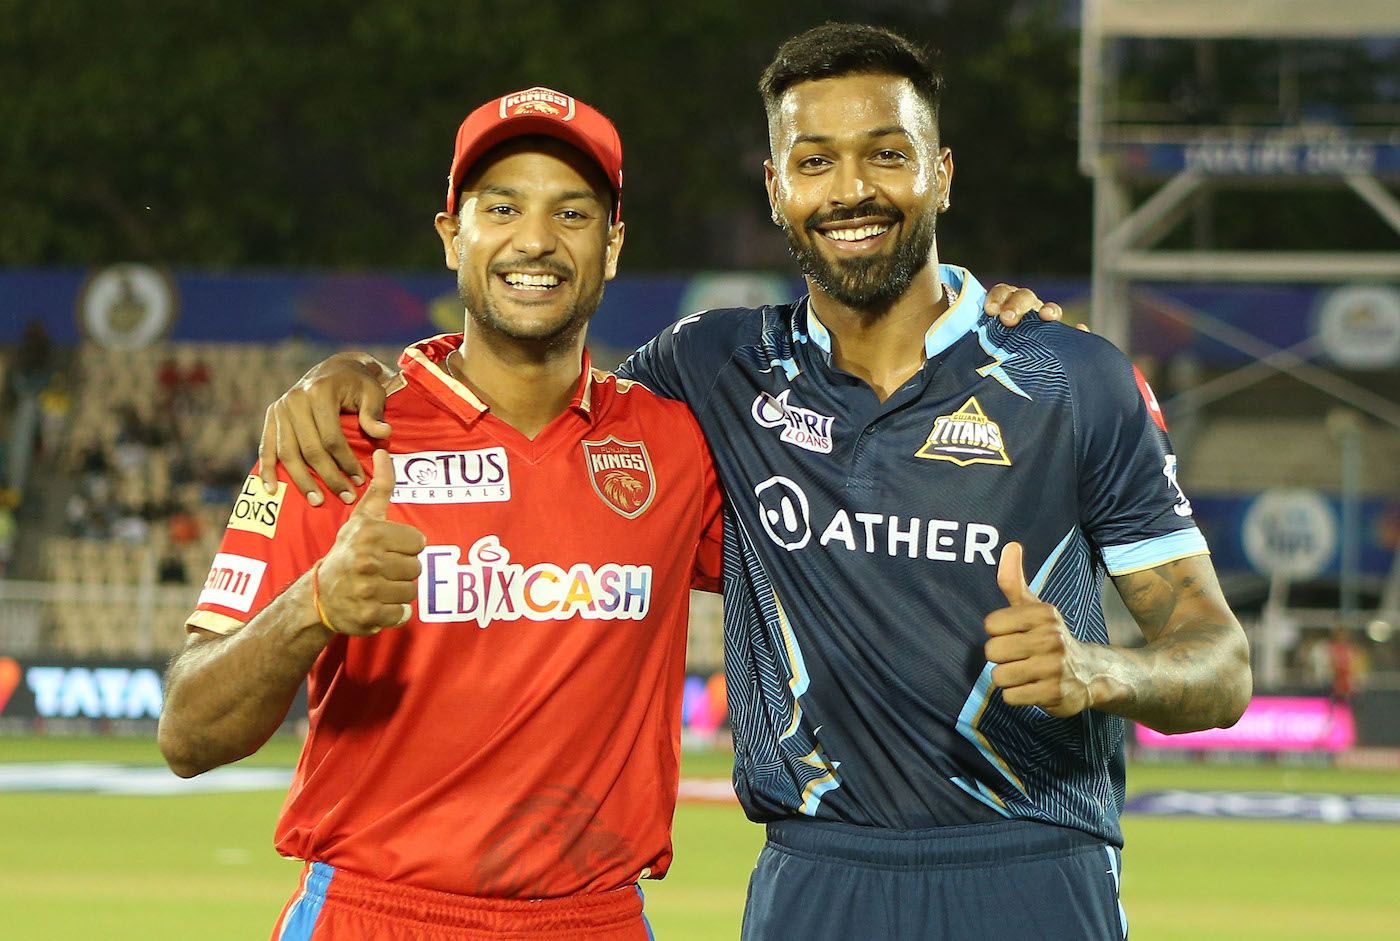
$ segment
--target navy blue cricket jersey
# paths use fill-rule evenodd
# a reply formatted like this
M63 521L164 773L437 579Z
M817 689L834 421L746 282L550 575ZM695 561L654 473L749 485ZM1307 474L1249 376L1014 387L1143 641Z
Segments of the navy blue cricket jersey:
M1124 781L1123 719L1095 711L1058 719L1037 708L1007 706L991 685L982 618L1007 604L995 581L1001 545L1023 542L1029 583L1082 641L1108 642L1100 599L1104 574L1125 574L1208 551L1176 479L1176 461L1150 391L1124 355L1104 339L1057 324L1030 320L1013 330L981 315L986 292L966 270L942 265L939 274L956 298L947 315L925 336L925 365L883 404L868 385L832 365L830 337L804 299L786 306L708 311L679 321L629 359L618 373L690 405L704 429L729 499L724 558L725 658L736 755L735 787L749 817L761 821L801 815L894 829L928 828L1016 817L1079 828L1119 845Z

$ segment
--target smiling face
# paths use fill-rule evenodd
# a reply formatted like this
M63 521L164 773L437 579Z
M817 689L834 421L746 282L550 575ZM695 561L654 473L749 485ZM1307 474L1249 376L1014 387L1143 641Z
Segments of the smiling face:
M623 224L609 225L610 193L598 170L583 154L562 142L542 137L522 137L501 145L477 162L463 179L461 208L456 216L440 213L434 221L444 246L447 266L458 272L458 291L475 328L514 341L554 348L569 347L579 336L601 301L604 282L614 277L623 238Z
M937 213L948 195L952 173L951 152L939 148L934 114L908 79L886 74L855 74L797 83L785 91L770 118L771 160L765 165L767 187L775 218L783 227L793 255L811 285L851 309L878 313L900 297L933 257Z

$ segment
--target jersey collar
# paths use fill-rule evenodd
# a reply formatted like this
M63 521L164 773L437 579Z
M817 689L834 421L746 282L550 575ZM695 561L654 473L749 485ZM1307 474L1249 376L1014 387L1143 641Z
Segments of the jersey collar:
M954 299L945 316L929 328L924 337L924 353L926 360L943 352L964 335L975 330L982 314L987 292L967 269L957 266L944 264L939 266L939 278ZM809 340L830 356L832 348L830 331L820 322L808 299L805 305L807 336L802 334L798 317L794 321L794 340L799 343Z
M470 421L474 421L489 412L489 405L483 402L471 389L448 372L442 364L451 353L461 347L465 335L459 333L439 335L406 347L397 362L406 378L421 385L430 395ZM586 348L582 355L581 376L568 407L592 422L593 387L594 380L590 356Z

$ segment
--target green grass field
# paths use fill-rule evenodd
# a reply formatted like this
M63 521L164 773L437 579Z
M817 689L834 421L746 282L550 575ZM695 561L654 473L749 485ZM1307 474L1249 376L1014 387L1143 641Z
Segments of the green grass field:
M267 792L151 797L50 793L0 793L0 938L129 941L263 939L295 884L299 864L278 858L269 845L282 794ZM1400 938L1400 825L1151 818L1128 816L1123 893L1135 940L1310 941ZM686 804L678 812L675 830L676 861L666 881L646 884L648 913L660 941L707 941L737 937L746 881L762 838L761 828L747 822L735 806ZM1393 772L1149 765L1129 769L1130 791L1165 788L1400 794L1400 775ZM82 760L156 765L160 759L149 741L0 738L0 762ZM721 754L687 755L687 776L728 776L728 758ZM248 763L290 767L297 743L279 739Z

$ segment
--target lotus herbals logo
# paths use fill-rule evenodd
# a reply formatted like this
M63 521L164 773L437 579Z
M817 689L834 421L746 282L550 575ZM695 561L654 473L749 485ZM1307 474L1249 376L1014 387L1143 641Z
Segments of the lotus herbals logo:
M917 457L951 462L961 466L984 464L1008 466L1012 463L1007 453L1003 435L998 423L988 418L977 399L972 397L951 415L938 416L924 445L916 453Z

